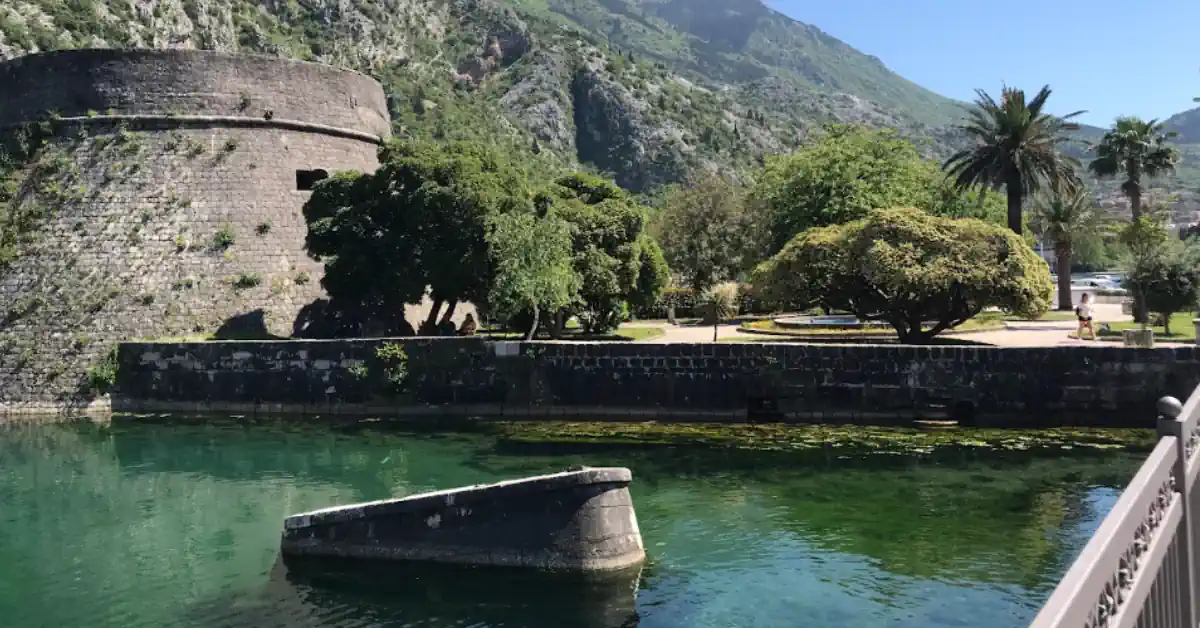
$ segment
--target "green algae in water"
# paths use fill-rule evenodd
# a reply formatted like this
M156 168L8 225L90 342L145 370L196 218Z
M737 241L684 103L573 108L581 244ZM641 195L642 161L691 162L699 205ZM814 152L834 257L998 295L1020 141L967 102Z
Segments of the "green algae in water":
M1150 451L1157 440L1154 430L1123 428L982 429L977 428L928 429L847 425L736 424L643 422L639 423L516 421L490 424L483 428L510 443L554 445L583 444L621 446L675 446L694 445L755 451L804 452L832 451L858 455L867 454L903 455L935 453L946 450L972 450L1002 452L1100 451L1105 450Z

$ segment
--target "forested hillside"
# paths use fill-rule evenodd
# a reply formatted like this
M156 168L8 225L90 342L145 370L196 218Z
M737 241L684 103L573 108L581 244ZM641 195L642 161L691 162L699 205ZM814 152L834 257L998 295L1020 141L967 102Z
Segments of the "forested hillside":
M638 193L706 171L721 170L739 178L765 154L788 152L824 123L852 121L899 130L929 156L944 157L964 141L951 127L962 117L963 105L927 90L890 71L881 60L862 53L813 26L797 22L753 0L18 0L0 5L0 59L35 51L88 46L133 47L188 47L278 55L350 66L380 78L388 92L397 135L424 138L479 138L537 152L546 159L589 168L612 176L621 185ZM1179 176L1160 182L1150 198L1193 200L1200 177L1200 146L1188 146ZM1184 140L1200 140L1193 111L1177 120ZM1097 138L1101 130L1087 127L1074 151L1086 157L1084 140ZM1116 200L1116 183L1096 183L1098 194ZM981 77L980 88L999 90Z

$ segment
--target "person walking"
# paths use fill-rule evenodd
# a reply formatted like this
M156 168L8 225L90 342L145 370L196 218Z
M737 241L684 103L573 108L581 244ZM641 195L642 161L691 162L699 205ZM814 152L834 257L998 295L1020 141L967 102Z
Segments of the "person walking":
M1090 302L1090 295L1084 292L1081 296L1080 304L1075 310L1078 320L1078 327L1077 336L1080 340L1084 340L1083 331L1085 328L1091 333L1091 340L1096 340L1096 333L1093 324L1093 308Z

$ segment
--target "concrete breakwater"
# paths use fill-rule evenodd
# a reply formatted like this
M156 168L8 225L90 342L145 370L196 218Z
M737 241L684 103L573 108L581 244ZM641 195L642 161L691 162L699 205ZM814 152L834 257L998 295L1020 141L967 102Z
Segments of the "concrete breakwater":
M338 506L286 518L281 547L284 556L353 558L501 567L522 567L577 572L613 572L635 567L646 558L628 486L633 476L626 468L587 468L578 470L367 503Z
M964 346L939 347L771 344L664 344L493 342L478 338L409 338L344 340L178 343L126 343L120 346L113 410L136 412L272 412L310 414L367 414L379 416L486 416L703 420L882 421L895 417L952 415L986 425L1152 425L1155 400L1164 395L1183 396L1200 382L1200 348L1127 349L1115 347L1004 348Z

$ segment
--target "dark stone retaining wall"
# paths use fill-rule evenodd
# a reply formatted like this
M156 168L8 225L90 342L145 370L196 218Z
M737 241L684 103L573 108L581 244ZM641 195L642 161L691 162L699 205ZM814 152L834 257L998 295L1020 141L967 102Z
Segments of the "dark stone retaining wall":
M1110 347L1018 348L768 344L666 344L502 342L465 338L181 343L126 343L120 347L118 387L112 402L114 411L274 412L409 415L547 416L584 418L767 419L802 421L856 420L873 422L897 418L945 416L1009 424L1153 425L1156 398L1168 394L1184 399L1200 381L1200 348L1133 349ZM377 348L394 341L408 353L398 387L387 378L396 365L376 357Z

